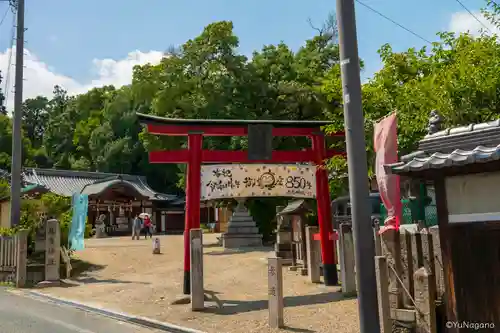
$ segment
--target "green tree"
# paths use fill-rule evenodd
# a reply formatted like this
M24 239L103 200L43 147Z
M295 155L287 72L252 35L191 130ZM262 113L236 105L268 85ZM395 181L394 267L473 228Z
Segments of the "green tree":
M48 121L44 133L44 137L43 144L48 155L54 163L54 167L64 169L71 169L71 156L75 148L73 144L73 136L76 126L77 114L77 110L70 107L70 103L73 102L73 98L69 97L66 91L59 86L55 86L54 91L54 96L49 104L47 113L48 117Z
M47 109L49 101L46 97L42 96L38 96L32 99L27 99L23 102L22 111L22 119L24 132L27 137L30 141L33 148L37 149L42 146L44 133L47 121Z
M483 35L477 38L467 34L457 35L450 33L440 33L441 41L434 44L429 53L425 48L418 50L411 48L405 52L394 52L389 45L384 45L379 51L384 67L367 83L363 85L363 109L365 117L365 129L370 170L373 163L373 123L393 111L397 111L398 119L398 142L400 156L416 150L418 142L426 135L430 110L437 109L444 119L444 126L451 127L483 122L495 119L500 115L500 80L499 71L500 61L496 55L500 53L500 44L495 36ZM338 69L333 69L321 87L329 100L339 99L341 95L341 83ZM328 130L333 131L343 128L343 111L339 108L328 116L334 123ZM331 160L331 167L340 174L345 174L346 170L345 161ZM341 180L336 179L332 187L346 189L345 179Z

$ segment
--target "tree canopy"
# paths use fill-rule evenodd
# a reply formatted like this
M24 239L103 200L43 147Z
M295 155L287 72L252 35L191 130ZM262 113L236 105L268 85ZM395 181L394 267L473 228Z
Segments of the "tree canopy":
M53 97L39 96L25 100L23 104L23 160L25 166L137 174L145 175L157 191L171 192L182 191L184 166L148 164L147 151L158 148L175 149L186 144L183 138L149 136L134 116L138 112L168 117L212 119L281 119L296 120L327 119L333 122L328 131L343 130L342 88L335 20L330 16L323 27L297 50L293 50L284 43L263 46L248 58L238 52L239 38L234 34L232 22L222 21L209 24L200 35L178 46L170 47L159 64L135 66L131 84L122 87L104 86L79 95L70 95L61 87L55 86ZM383 66L362 88L369 164L372 160L372 138L373 122L393 111L397 111L400 153L404 154L416 148L416 143L425 135L429 112L434 109L439 111L448 127L499 118L500 112L500 44L496 36L440 33L440 41L427 48L395 52L390 45L384 45L378 50ZM12 139L10 118L0 108L0 168L9 170ZM207 138L204 143L208 148L239 149L246 147L246 138ZM274 141L274 146L281 149L306 147L309 143L303 138L283 138ZM498 24L500 9L492 0L484 11L492 24ZM332 159L329 166L339 175L346 172L345 160ZM346 189L343 181L337 178L332 181L332 190L336 196ZM0 91L0 102L4 99Z

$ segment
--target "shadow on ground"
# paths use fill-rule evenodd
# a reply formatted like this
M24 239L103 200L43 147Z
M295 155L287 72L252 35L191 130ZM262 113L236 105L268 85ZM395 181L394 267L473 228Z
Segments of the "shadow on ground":
M72 270L71 271L71 278L76 278L85 273L98 271L103 269L107 266L106 265L102 265L94 264L89 262L74 258L72 258L71 261Z
M221 246L220 244L216 243L210 243L208 244L203 244L203 248L220 248Z
M97 284L101 283L102 284L131 284L148 285L152 283L147 282L137 281L133 281L114 279L97 279L93 277L87 277L81 276L83 277L74 278L69 281L75 282L79 284Z
M131 281L115 279L98 279L94 277L88 276L88 273L95 272L104 269L107 265L101 265L95 264L75 258L74 260L72 257L71 262L72 267L70 279L66 279L62 285L61 283L61 287L73 287L81 285L90 284L99 284L97 283L106 284L139 284L143 285L150 284L149 282L135 281Z
M257 252L268 253L272 251L274 249L267 247L254 247L256 248L251 248L231 249L223 249L216 251L211 251L203 253L206 255L215 256L217 256L232 255L237 254L253 252Z
M286 331L290 332L305 333L313 333L317 331L309 330L310 329L295 328L287 326L284 326L284 327L280 329Z
M268 309L268 300L246 301L223 300L218 298L215 293L209 291L205 291L208 300L216 303L216 307L208 307L202 312L224 315L231 315L248 312ZM292 307L330 303L350 299L353 297L346 297L340 292L328 292L326 293L322 293L309 295L289 296L284 297L284 307Z

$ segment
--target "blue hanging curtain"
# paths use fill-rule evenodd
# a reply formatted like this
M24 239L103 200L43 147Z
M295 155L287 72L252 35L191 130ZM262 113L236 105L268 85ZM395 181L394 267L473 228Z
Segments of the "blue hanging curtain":
M84 194L74 193L72 199L72 208L73 210L71 227L68 239L69 244L71 249L76 251L84 249L84 243L85 229L88 210L88 195Z

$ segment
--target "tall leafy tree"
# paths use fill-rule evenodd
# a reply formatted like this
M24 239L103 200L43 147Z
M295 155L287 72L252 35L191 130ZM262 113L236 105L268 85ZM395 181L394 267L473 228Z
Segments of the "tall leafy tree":
M44 132L48 119L47 109L49 104L49 100L43 96L38 96L34 98L27 99L23 102L22 111L22 120L24 132L27 137L30 141L33 148L40 148L43 143Z

